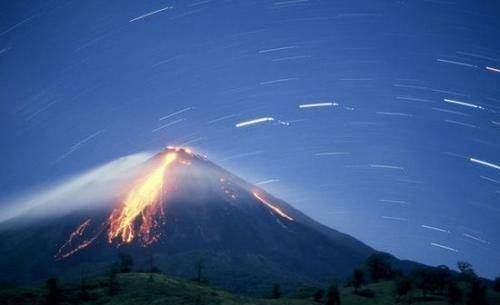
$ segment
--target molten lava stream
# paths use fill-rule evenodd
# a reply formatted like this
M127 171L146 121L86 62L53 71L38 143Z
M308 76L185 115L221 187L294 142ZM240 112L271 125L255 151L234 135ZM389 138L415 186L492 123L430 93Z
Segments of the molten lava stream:
M274 205L270 203L262 197L260 196L255 192L253 192L254 197L258 199L261 203L265 205L273 211L275 212L282 217L291 221L294 221L294 219L286 214L281 209Z
M165 173L169 166L176 160L177 156L176 152L169 152L164 157L160 165L142 179L128 194L121 206L113 211L108 220L109 225L108 242L112 243L114 239L120 237L122 242L127 243L131 242L135 236L140 236L144 244L149 244L157 240L157 236L152 235L152 230L157 224L156 216L163 217L163 211L161 207L161 199L163 195L164 182ZM136 232L135 223L138 216L142 216L142 222L138 231Z
M91 219L87 219L87 220L78 226L75 231L71 232L71 233L68 240L59 248L58 253L54 256L56 259L60 259L65 258L76 252L82 248L83 248L89 245L84 242L82 247L80 244L77 248L70 251L66 251L66 253L64 253L67 248L71 247L72 242L79 237L83 236L84 232L90 224L91 223Z

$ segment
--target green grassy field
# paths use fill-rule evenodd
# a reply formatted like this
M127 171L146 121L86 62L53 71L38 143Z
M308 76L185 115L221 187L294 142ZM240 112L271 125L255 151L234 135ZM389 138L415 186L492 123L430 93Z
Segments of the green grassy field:
M151 282L149 273L130 273L126 274L118 274L116 279L117 287L116 293L112 296L109 295L109 278L99 278L86 281L85 292L82 294L81 284L60 284L61 297L59 304L73 304L140 305L145 304L152 305L157 304L188 305L192 304L207 305L215 304L222 305L274 305L304 305L321 304L308 299L281 298L277 300L252 298L234 295L208 286L201 285L185 280L175 279L159 274L154 274ZM375 292L375 298L362 297L354 294L352 288L341 288L341 296L342 304L349 305L365 304L370 305L408 304L407 299L397 300L394 291L394 283L389 281L363 286ZM0 288L0 304L46 304L47 287L33 288L5 288ZM421 293L415 290L411 292L413 299L412 304L440 305L448 304L443 296L431 295L433 300L419 300ZM488 296L490 305L500 304L500 294L490 290Z

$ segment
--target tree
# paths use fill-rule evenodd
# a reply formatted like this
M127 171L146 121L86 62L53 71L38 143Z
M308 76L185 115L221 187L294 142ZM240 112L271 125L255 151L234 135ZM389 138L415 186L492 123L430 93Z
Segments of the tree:
M399 297L401 297L406 296L411 289L412 284L410 279L408 277L404 276L397 278L396 283L395 282L396 286L395 289L398 296Z
M367 258L366 263L369 273L373 282L377 282L383 279L388 279L391 274L391 266L386 255L379 253L374 253Z
M444 265L441 265L433 269L432 279L433 281L432 289L438 289L440 294L443 294L445 289L452 279L452 275L448 267Z
M354 270L352 278L352 284L354 288L354 290L356 294L359 288L360 288L364 281L364 273L360 268L359 270L358 268Z
M58 285L58 280L56 277L52 277L47 280L47 287L48 291L47 298L47 304L51 305L56 304L58 304L60 300L60 293Z
M476 278L471 280L470 285L470 290L466 303L468 305L485 305L487 304L486 295L486 286L478 279Z
M278 283L274 283L272 287L272 293L271 298L273 299L277 299L281 298L282 294L280 285Z
M470 281L476 278L477 276L471 264L467 262L463 261L458 261L457 264L457 266L461 273L462 278L465 280Z
M336 283L333 283L328 289L326 297L326 305L339 305L341 304L340 293L338 287Z
M120 261L120 272L123 273L128 273L132 271L133 265L133 259L131 255L124 253L120 253L118 254Z
M494 291L499 292L500 292L500 277L496 277L494 281L493 288Z
M462 292L457 283L455 282L457 281L451 281L448 285L447 291L447 295L448 303L452 305L454 305L462 301Z
M422 292L424 298L426 298L428 293L432 290L433 285L432 272L429 268L418 268L414 270L413 269L412 275L416 288L420 289Z
M115 296L119 289L119 285L116 279L117 275L118 272L116 267L115 266L111 266L109 271L108 286L108 295L111 296Z
M324 294L324 290L322 289L317 289L314 294L313 298L314 302L321 302L323 298Z

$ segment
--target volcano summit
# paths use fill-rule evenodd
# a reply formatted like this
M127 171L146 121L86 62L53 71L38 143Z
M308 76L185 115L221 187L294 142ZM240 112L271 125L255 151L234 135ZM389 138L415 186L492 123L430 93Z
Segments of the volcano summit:
M196 262L202 260L211 283L236 292L249 293L266 289L275 281L291 288L301 284L326 284L333 278L344 279L375 250L353 238L316 222L288 204L212 163L205 157L183 148L168 148L145 162L132 181L124 187L119 201L101 205L97 208L74 210L64 215L24 220L22 215L0 224L0 265L2 281L18 282L39 281L51 275L77 276L82 269L98 272L107 268L120 252L130 253L139 265L146 264L150 257L154 257L154 262L164 273L191 278L195 273Z

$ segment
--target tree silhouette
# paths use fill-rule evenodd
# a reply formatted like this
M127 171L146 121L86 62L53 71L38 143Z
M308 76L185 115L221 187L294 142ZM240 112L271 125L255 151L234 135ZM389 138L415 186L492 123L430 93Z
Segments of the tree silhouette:
M470 290L466 303L468 305L485 305L487 304L486 295L486 287L478 278L471 280L470 285Z
M115 266L111 266L109 271L108 284L108 294L109 296L113 296L116 295L119 289L119 285L116 278L117 276L117 269Z
M402 297L407 295L410 290L411 290L412 284L411 280L407 277L406 276L402 276L398 278L397 277L395 285L396 284L395 290L398 297Z
M453 279L448 285L447 291L447 295L448 303L452 305L454 305L462 301L462 292L457 283Z
M437 267L425 267L416 269L412 272L415 282L417 288L421 289L425 297L428 292L438 293L443 294L448 284L452 279L452 275L448 267L442 265Z
M354 270L352 278L352 284L354 288L354 290L356 294L359 288L360 288L364 281L364 274L363 270L357 268L357 269Z
M433 282L432 289L437 289L441 295L442 294L443 294L445 289L452 279L452 275L451 272L448 267L444 265L441 265L432 270L432 278Z
M48 305L58 304L60 300L60 293L58 285L58 280L56 277L52 277L47 280L47 286L48 292L46 300Z
M371 278L373 282L377 282L383 279L389 278L391 274L391 266L388 261L387 256L380 253L374 253L368 257L366 261L366 265L370 274Z
M120 261L120 272L123 273L128 273L132 271L133 265L133 259L131 255L124 253L120 253L118 254Z
M459 261L458 263L457 261L457 266L461 273L462 278L465 280L470 281L475 278L477 277L477 276L471 264L467 262L463 261Z
M500 277L496 277L494 281L493 288L494 291L499 292L500 292Z
M341 304L340 293L338 287L336 283L333 283L328 289L326 297L326 301L325 304L328 305L339 305Z
M412 271L412 275L416 288L420 289L422 292L424 298L426 298L428 293L432 290L434 284L432 276L433 276L432 271L431 272L430 268L427 268L423 267L425 268L419 268Z
M272 293L271 298L273 299L277 299L281 298L282 294L280 285L276 283L274 283L272 287Z

